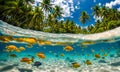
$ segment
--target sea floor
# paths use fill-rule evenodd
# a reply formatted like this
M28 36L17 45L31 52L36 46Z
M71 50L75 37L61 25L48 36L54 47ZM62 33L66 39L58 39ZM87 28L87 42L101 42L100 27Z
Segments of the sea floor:
M23 63L18 60L23 57L15 58L8 58L8 60L1 60L0 63L0 72L120 72L120 57L116 56L110 58L104 59L96 59L92 60L92 65L87 65L83 62L84 58L75 58L74 61L78 62L80 65L80 67L76 68L71 67L71 62L66 58L62 58L49 56L49 58L43 59L36 58L35 61L39 61L43 64L38 67L34 66L33 67L33 63L29 64L25 63Z
M74 48L74 51L69 53L62 50L64 46L43 46L33 45L34 48L30 48L26 47L26 45L12 41L11 43L5 43L7 44L1 43L0 44L0 72L120 72L120 51L118 51L120 46L120 43L118 42L113 42L117 39L115 38L119 38L120 36L120 27L101 33L84 35L82 34L59 34L45 33L37 31L22 29L21 28L12 26L2 21L0 21L0 34L11 36L19 37L32 37L38 39L42 39L48 41L46 40L53 42L65 42L80 43L85 40L89 40L94 41L95 39L97 43L92 45L90 45L86 47L86 45L82 47L81 45L77 46L77 44L71 46L75 47ZM18 53L14 53L18 56L15 58L11 58L7 55L9 54L2 51L2 49L4 49L6 45L14 44L15 43L17 44L14 45L18 47L22 46L26 48L26 50L22 52ZM25 57L31 58L31 56L33 56L35 57L34 61L38 61L42 63L39 67L34 66L34 62L30 64L20 62L21 59ZM45 52L46 58L44 59L39 59L35 54L39 52ZM94 55L95 54L97 54L104 55L102 54L106 53L110 54L104 59L102 58L96 59ZM81 66L77 68L73 68L72 65L73 62L77 62ZM90 65L85 64L85 63L86 60L89 60L93 63ZM57 52L60 56L60 54L63 53L66 55L63 57L56 55ZM49 51L53 51L52 55L51 53L50 55ZM109 42L109 41L114 43L104 43L105 42ZM95 51L94 54L90 54L93 53L93 49ZM105 52L103 52L103 50L101 49L104 49ZM84 48L84 52L83 50L82 48ZM101 40L100 41L100 42L97 41ZM90 55L90 56L88 55L89 53ZM113 37L113 40L110 39L112 39ZM102 52L100 51L101 50L102 50ZM115 48L114 46L115 44ZM109 40L106 40L107 39ZM100 44L97 44L98 43ZM92 48L92 51L91 50ZM79 54L81 55L78 55Z

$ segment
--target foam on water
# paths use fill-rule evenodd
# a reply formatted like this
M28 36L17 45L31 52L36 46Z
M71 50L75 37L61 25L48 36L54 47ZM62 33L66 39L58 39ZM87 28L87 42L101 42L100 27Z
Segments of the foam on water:
M38 39L46 40L54 42L77 42L87 40L92 40L96 41L97 40L101 40L115 38L120 38L120 27L118 27L112 30L106 31L101 33L91 34L60 34L50 33L46 33L38 31L31 30L27 29L21 29L23 28L13 26L6 23L0 20L0 32L5 35L16 36L32 37L34 37Z

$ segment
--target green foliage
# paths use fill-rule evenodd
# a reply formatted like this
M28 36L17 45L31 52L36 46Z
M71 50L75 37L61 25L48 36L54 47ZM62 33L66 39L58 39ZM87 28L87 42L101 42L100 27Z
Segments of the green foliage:
M71 21L67 19L66 21L60 21L59 18L61 18L63 13L61 8L58 5L54 6L52 5L50 0L43 0L39 6L33 8L31 4L28 2L34 3L34 0L0 0L0 20L2 20L9 23L10 24L15 25L13 26L18 26L25 29L31 29L39 31L47 32L52 33L71 33L80 34L78 33L86 34L97 33L112 29L117 27L120 26L120 12L115 9L108 8L104 6L102 7L100 7L97 5L93 7L93 12L92 14L97 17L101 17L102 19L102 21L98 20L94 25L95 26L89 26L86 28L82 28L74 23L74 21ZM80 15L79 19L82 24L84 24L91 19L90 18L86 11L82 11L84 12L81 12L81 17Z
M89 20L90 19L86 11L85 11L81 12L81 14L80 18L79 18L81 23L85 24L87 20Z

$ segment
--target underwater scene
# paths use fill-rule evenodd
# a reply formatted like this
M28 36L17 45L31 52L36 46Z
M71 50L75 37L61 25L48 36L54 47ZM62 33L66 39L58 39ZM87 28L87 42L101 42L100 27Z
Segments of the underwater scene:
M37 31L27 30L15 27L8 24L2 21L0 21L0 33L1 31L0 40L0 72L120 72L120 28L118 28L105 32L96 34L88 35L81 34L77 35L73 34L74 35L68 34L61 34L45 33ZM116 30L116 34L115 32Z
M120 0L0 0L0 72L120 72Z

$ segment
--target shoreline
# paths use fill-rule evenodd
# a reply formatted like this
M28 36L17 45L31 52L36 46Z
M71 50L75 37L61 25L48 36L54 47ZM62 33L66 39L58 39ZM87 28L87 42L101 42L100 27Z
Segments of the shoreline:
M34 37L38 39L49 40L47 41L58 42L77 42L81 40L81 41L84 40L82 41L87 40L89 40L94 41L107 39L116 38L120 38L120 27L118 27L114 29L100 33L92 34L62 34L48 33L43 32L39 31L37 31L26 29L21 29L23 28L13 26L6 23L0 20L0 32L3 34L13 36L19 36L30 37Z

